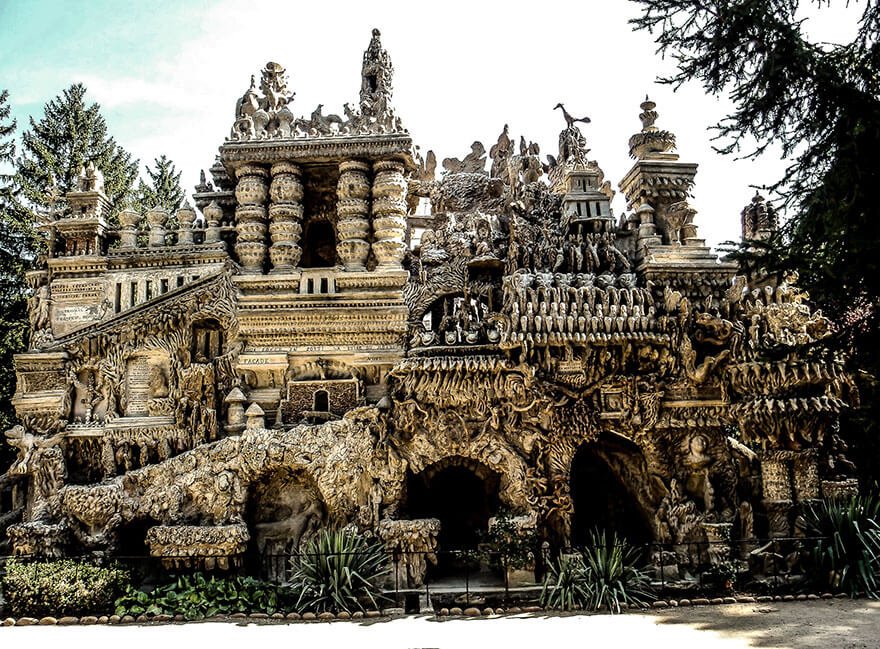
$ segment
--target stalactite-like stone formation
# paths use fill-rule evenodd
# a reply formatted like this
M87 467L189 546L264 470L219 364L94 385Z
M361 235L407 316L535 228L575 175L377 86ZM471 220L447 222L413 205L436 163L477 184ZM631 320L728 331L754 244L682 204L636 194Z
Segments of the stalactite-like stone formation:
M261 272L266 256L266 210L265 206L268 196L267 178L268 174L264 168L254 165L245 165L237 170L238 181L235 192L238 205L236 209L236 225L237 239L235 250L243 267L247 272L256 273Z
M370 185L368 177L369 164L359 161L346 161L339 165L340 175L337 187L338 200L337 207L337 230L339 242L337 246L338 256L348 271L357 271L365 269L370 247L369 240L370 227L369 220L369 207Z
M375 163L374 168L375 175L372 188L373 200L373 225L374 239L372 245L374 255L380 268L398 268L405 255L406 203L407 182L404 176L404 166L400 162L389 160Z
M277 271L290 269L298 265L302 254L300 239L302 231L303 199L303 186L300 179L301 171L298 165L288 162L272 164L271 173L272 177L270 189L271 202L269 210L271 244L269 255L273 270Z

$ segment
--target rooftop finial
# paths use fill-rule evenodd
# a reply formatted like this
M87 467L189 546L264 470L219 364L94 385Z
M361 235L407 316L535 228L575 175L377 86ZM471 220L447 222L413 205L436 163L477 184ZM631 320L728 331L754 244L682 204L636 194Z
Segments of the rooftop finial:
M589 117L575 118L567 111L562 103L558 103L553 109L561 109L567 126L559 135L559 163L573 165L577 164L584 165L588 164L587 155L589 151L586 147L586 139L575 124L579 122L584 124L592 122Z
M641 131L633 135L629 141L630 154L632 158L641 159L654 156L670 154L675 148L676 144L675 135L668 131L662 130L654 125L659 115L655 109L657 104L646 94L645 99L640 105L642 112L638 115L642 125Z
M645 99L646 100L639 105L643 112L639 116L642 123L643 131L656 131L657 129L654 124L659 114L654 110L656 107L656 103L650 100L646 94Z
M382 46L380 39L381 34L379 30L374 28L372 32L372 37L367 49L364 53L362 71L362 85L360 95L360 107L363 115L379 118L390 112L390 103L392 91L393 68L390 57L387 52Z

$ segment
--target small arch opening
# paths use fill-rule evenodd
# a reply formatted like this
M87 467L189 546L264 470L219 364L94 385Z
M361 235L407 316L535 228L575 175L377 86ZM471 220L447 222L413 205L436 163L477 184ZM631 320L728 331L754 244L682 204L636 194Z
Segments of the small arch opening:
M329 393L325 390L318 390L314 393L313 402L313 410L316 412L329 412Z

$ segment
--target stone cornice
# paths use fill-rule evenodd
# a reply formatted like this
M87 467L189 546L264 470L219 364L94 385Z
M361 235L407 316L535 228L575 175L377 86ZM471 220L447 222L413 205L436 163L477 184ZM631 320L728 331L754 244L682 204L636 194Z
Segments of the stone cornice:
M410 134L392 133L393 134L311 138L295 139L228 142L220 147L221 160L228 171L233 172L238 166L248 163L271 163L293 160L304 163L320 163L337 162L342 158L356 158L374 161L393 157L402 161L412 170L416 169L411 157L412 141Z

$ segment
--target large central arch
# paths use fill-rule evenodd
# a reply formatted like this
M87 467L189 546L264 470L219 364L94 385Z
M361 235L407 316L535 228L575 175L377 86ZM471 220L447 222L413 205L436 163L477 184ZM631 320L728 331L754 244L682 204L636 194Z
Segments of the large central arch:
M489 518L497 514L500 503L499 492L502 476L476 460L459 456L451 456L426 467L420 473L407 473L405 504L403 510L408 518L437 518L442 522L437 544L441 550L475 549L481 533L487 531Z
M646 469L644 457L636 446L625 442L616 436L604 436L595 442L585 443L578 447L571 464L570 479L570 490L573 507L571 530L571 543L576 546L588 544L590 531L594 529L612 532L634 543L647 543L654 540L654 527L651 521L653 506L648 500L647 485L651 480Z

